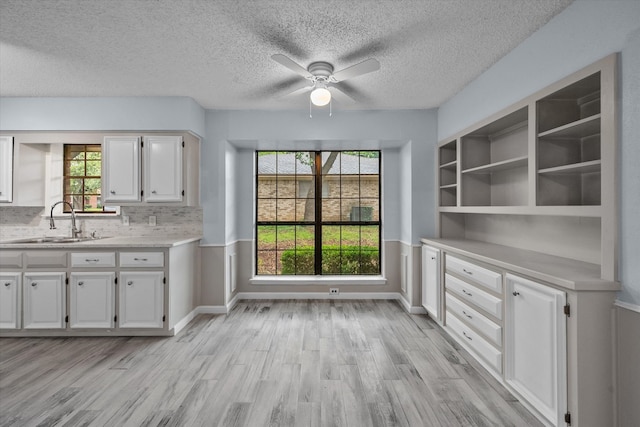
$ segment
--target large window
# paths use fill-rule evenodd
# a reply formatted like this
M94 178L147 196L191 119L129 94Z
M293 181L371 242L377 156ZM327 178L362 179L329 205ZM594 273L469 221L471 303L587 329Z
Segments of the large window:
M86 212L103 212L103 208L101 200L101 145L97 144L92 145L70 144L64 144L64 173L63 171L64 200L72 204L75 211L79 213ZM70 209L65 203L64 208L64 212L70 212Z
M380 167L381 161L380 151L284 152L257 151L256 164L256 275L378 275L381 271Z

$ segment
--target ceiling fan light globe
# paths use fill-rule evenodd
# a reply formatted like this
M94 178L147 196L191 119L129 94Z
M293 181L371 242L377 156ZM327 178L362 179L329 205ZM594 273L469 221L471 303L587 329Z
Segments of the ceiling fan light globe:
M310 97L312 103L317 106L324 106L328 104L331 100L331 94L329 90L325 88L316 88L311 92Z

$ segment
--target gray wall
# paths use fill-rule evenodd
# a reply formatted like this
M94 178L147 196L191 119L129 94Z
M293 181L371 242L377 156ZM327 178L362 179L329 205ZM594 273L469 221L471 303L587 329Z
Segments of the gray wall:
M637 166L640 162L640 51L640 1L597 1L577 0L447 102L440 107L438 114L438 140L443 139L529 95L573 72L614 52L621 52L621 74L622 110L620 150L621 182L620 229L621 244L619 277L623 287L618 299L640 306L640 265L637 261L640 253L640 228L637 218L640 207L640 177Z

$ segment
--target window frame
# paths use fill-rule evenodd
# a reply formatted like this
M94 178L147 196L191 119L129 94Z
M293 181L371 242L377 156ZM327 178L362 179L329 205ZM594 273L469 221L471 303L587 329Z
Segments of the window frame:
M103 149L102 144L96 143L64 143L62 151L62 199L74 205L73 197L81 196L82 209L77 209L74 207L74 213L83 215L100 214L107 214L111 215L117 212L113 210L106 210L103 203L101 210L86 210L85 199L86 196L102 196L102 175ZM96 176L92 175L86 175L87 171L87 161L97 161L88 159L86 154L92 152L100 152L100 175ZM100 179L99 193L93 193L87 194L85 191L85 179ZM70 175L71 165L72 161L84 161L84 175ZM82 193L73 193L67 192L67 188L70 188L70 181L73 179L82 179ZM81 151L85 153L83 160L80 160L68 158L68 151L75 150L79 152ZM62 205L62 213L67 214L72 213L69 207L66 203ZM89 152L88 148L95 148ZM82 146L82 150L77 149ZM99 147L99 151L94 149Z
M382 261L383 257L382 230L382 150L284 150L280 151L262 150L255 150L255 179L254 236L256 244L254 246L254 273L255 277L272 278L301 277L299 273L287 274L278 273L277 268L275 274L268 274L260 273L258 262L260 249L258 243L260 226L314 226L314 273L311 277L325 277L329 276L366 278L380 276L383 270ZM266 152L276 154L282 153L314 153L314 172L312 176L315 184L314 193L314 221L295 220L291 221L272 221L259 221L259 201L266 198L261 198L259 192L260 179L259 166L259 155ZM322 203L330 193L328 181L324 181L322 171L323 166L322 157L323 153L337 152L341 155L360 152L377 152L377 174L362 174L358 169L358 207L361 208L362 190L361 176L377 176L377 198L365 197L365 199L377 200L377 220L363 221L323 220L322 211ZM377 259L378 271L372 274L368 273L323 273L322 268L323 238L323 229L328 226L377 226ZM299 195L299 187L296 182L295 189L296 200ZM269 175L274 177L277 184L278 171L276 167L276 172ZM341 171L337 174L341 182L343 175ZM343 198L342 194L338 197L341 207ZM278 200L276 188L276 195L272 200ZM277 245L274 251L278 252ZM337 167L341 168L340 162ZM337 166L333 165L330 170Z

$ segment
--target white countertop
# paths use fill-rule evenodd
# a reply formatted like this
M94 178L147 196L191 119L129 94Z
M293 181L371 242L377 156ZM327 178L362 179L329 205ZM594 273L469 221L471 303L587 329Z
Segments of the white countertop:
M449 239L424 238L420 240L425 244L439 248L449 253L465 256L501 268L536 279L538 279L563 288L580 291L617 291L621 288L619 282L605 280L600 277L600 266L598 265L546 254L538 252L478 241Z
M202 236L198 235L196 236L122 236L101 238L70 243L43 242L39 243L11 243L12 240L0 242L0 249L40 249L63 248L75 249L84 248L88 249L101 248L165 248L177 246L201 240Z

